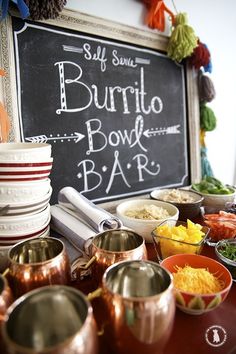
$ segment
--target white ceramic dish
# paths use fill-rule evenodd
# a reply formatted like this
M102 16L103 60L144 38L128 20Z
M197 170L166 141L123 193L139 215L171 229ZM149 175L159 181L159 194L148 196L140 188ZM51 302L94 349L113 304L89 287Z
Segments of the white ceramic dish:
M1 216L14 216L28 214L34 214L39 212L44 209L50 201L51 196L52 192L52 188L51 186L48 192L45 196L35 199L32 198L32 200L26 202L16 203L0 203L0 209L6 207L5 213Z
M40 166L19 167L0 167L0 174L2 175L7 174L11 175L12 174L17 174L15 175L22 174L36 174L36 172L41 174L43 171L47 171L52 169L52 163L48 163L48 164Z
M36 161L26 161L28 162L22 161L14 161L14 162L6 160L3 163L1 160L0 164L0 168L19 168L36 167L40 167L50 165L53 163L53 157L48 157L50 158L44 159L45 160L34 162Z
M221 194L223 195L217 194L206 194L199 192L204 198L203 203L204 208L205 206L206 212L207 213L208 212L207 209L214 210L214 213L216 213L221 210L224 210L225 208L226 203L233 203L235 200L236 194L236 190L234 193L230 194Z
M48 220L45 225L35 232L19 236L9 237L4 237L0 236L0 246L9 245L7 246L12 245L27 239L35 238L40 237L44 237L48 235L49 233L50 228L49 224L50 220Z
M151 233L158 225L164 221L169 219L177 221L179 216L179 210L173 205L169 203L155 200L147 199L131 199L133 200L128 200L121 203L117 206L116 211L118 217L122 222L125 226L133 230L142 236L143 236L146 242L152 242L152 238ZM156 220L154 219L152 220L138 219L129 217L125 215L128 210L133 210L141 207L145 205L154 205L158 207L163 207L161 208L166 209L170 216L163 219Z
M35 162L48 160L51 156L51 145L46 143L25 143L21 142L23 143L4 143L0 144L0 160L1 162L8 161L17 162L21 161L30 162L34 161Z
M27 182L0 182L0 204L9 203L22 203L26 204L35 200L44 198L50 191L50 186L51 182L49 178L43 180Z
M6 216L0 216L0 237L13 237L18 236L35 232L43 228L47 223L50 219L51 214L50 213L50 204L45 209L38 213L28 215Z
M51 168L46 170L40 171L36 171L28 172L30 171L24 172L1 172L0 170L0 181L10 182L17 181L26 181L43 180L48 178L51 172Z

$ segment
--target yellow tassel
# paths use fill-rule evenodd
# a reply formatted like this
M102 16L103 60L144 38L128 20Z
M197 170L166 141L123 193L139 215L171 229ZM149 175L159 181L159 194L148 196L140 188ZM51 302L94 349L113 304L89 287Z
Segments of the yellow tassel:
M200 130L200 143L201 147L206 147L205 142L205 131L201 129Z
M167 51L167 55L172 59L178 62L180 62L185 58L189 56L193 53L194 48L198 45L198 39L196 36L192 27L188 26L187 21L187 13L179 13L175 19L175 26L169 40Z

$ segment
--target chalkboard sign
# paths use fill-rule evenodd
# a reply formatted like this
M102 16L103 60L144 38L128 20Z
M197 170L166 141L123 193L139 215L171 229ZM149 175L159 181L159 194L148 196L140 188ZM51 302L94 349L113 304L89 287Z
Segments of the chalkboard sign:
M85 33L79 29L71 29L40 22L25 21L12 16L12 24L17 90L17 101L19 120L19 132L21 140L27 142L46 142L52 144L52 154L54 158L53 168L51 176L53 191L52 203L56 202L58 191L65 186L72 186L91 200L98 202L146 193L158 187L176 187L191 184L191 165L187 81L186 67L173 61L162 51L89 33Z

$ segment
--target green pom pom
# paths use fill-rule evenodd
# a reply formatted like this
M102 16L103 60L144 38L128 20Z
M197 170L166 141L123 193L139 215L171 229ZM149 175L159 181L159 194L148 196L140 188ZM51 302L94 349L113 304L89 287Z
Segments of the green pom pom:
M170 37L167 50L167 55L172 59L178 62L180 62L185 58L189 56L193 53L194 48L198 46L198 39L195 34L193 28L187 25L187 13L179 13L175 19L175 27Z
M217 121L214 113L212 109L208 107L204 104L203 103L200 107L200 126L202 130L207 131L211 131L215 129L216 127L216 121Z

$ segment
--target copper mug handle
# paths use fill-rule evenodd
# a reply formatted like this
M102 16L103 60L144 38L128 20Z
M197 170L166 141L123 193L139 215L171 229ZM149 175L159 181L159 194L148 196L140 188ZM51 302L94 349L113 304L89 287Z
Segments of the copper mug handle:
M89 293L86 297L89 302L93 301L92 300L96 298L100 298L101 297L103 293L103 289L99 287L95 290ZM101 329L98 330L97 333L98 336L102 336L104 333L104 329L107 323L104 323L101 325Z

